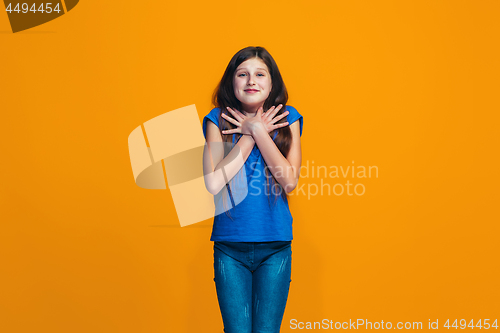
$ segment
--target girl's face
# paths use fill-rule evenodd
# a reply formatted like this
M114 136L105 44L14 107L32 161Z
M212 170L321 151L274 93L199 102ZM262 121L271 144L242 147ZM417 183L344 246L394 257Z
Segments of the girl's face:
M253 58L247 60L240 64L235 72L233 83L235 96L242 104L243 109L251 112L263 105L265 101L268 97L272 87L272 82L270 74L266 65L260 58Z

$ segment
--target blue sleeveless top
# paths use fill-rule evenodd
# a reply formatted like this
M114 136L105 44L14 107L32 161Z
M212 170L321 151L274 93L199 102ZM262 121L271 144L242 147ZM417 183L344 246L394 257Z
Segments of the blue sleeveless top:
M269 189L266 183L265 162L256 143L245 164L229 183L228 190L222 190L218 195L214 196L214 200L216 208L213 227L210 241L249 242L284 241L289 241L293 240L292 231L292 216L290 212L287 200L282 198L278 189L271 188L271 179L269 179ZM209 120L219 127L220 108L214 108L203 118L203 133L206 139L207 120ZM286 118L290 125L296 121L300 120L300 134L302 136L303 118L293 106L285 105L289 113ZM233 144L237 134L233 134ZM278 197L275 204L275 192ZM225 207L222 201L225 196ZM233 219L227 216L226 210ZM277 131L272 139L276 139ZM269 176L272 175L268 169Z

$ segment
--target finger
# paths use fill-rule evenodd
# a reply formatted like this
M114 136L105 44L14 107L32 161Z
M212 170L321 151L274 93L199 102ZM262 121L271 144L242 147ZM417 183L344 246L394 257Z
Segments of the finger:
M224 130L223 129L222 134L226 134L241 133L241 131L238 127L237 129L228 130Z
M238 126L241 126L241 124L237 121L227 115L223 113L222 112L221 116L228 121Z
M279 111L283 106L282 104L279 104L278 107L277 107L274 109L272 114L271 117L274 117Z
M244 118L245 116L235 109L234 110L229 107L227 107L227 109L237 120L241 122Z
M288 122L283 123L277 124L273 126L272 130L280 128L287 126L288 126Z
M287 111L278 116L272 119L273 120L269 123L273 124L283 118L289 114L289 112Z
M227 108L233 115L236 119L236 120L241 121L247 117L242 113L239 111L235 109L232 109L228 106Z
M263 114L263 117L269 117L269 116L272 112L274 110L275 106L272 106L270 109Z

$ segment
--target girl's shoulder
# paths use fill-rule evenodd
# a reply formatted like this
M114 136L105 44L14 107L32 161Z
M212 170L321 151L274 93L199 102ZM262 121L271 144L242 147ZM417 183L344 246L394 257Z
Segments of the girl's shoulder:
M286 109L289 113L286 117L287 120L289 124L290 125L296 121L299 120L300 128L300 135L302 135L303 125L303 116L298 112L296 108L290 105L286 105Z
M208 120L212 121L218 128L219 126L220 108L216 107L218 108L213 108L203 119L202 127L204 136L206 139L206 135L207 125Z
M221 109L218 107L214 107L216 108L211 109L209 113L205 116L211 118L217 118L217 120L221 112Z

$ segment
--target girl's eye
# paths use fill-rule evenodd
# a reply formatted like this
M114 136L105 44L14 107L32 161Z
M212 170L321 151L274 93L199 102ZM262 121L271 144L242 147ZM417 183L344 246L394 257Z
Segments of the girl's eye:
M238 75L240 77L247 74L243 73ZM263 76L265 75L261 73L260 73L256 75Z

